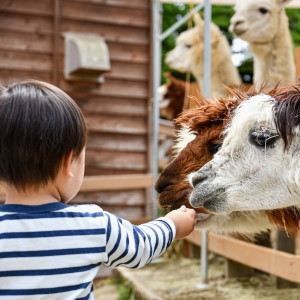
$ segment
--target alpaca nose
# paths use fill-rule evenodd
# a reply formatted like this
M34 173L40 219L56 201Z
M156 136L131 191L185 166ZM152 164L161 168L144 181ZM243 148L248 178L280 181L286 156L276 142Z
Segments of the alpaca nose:
M174 182L173 178L177 178L179 174L175 173L174 173L169 170L172 165L168 165L163 171L158 178L155 185L155 190L159 193L160 193L164 192L167 187L172 185Z
M160 175L158 178L158 179L155 185L155 189L158 193L162 193L167 185L169 184L166 180L166 178L163 178L165 177Z
M199 171L198 172L193 174L191 180L191 184L194 189L200 182L205 180L207 177L203 172Z
M244 23L244 20L237 20L232 24L235 26L236 26L240 25Z
M190 179L190 183L194 189L199 183L200 183L206 179L207 179L211 169L211 164L206 164L206 165L201 168L201 169L194 173L193 172Z
M230 21L230 24L229 31L234 33L236 31L237 27L239 27L245 23L245 19L241 17L237 16L233 16Z

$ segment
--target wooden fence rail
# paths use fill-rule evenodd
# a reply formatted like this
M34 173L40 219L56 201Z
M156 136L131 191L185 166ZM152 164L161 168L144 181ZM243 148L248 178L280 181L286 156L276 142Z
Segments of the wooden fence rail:
M269 248L256 245L235 239L227 236L223 236L209 232L208 237L208 249L213 252L229 259L233 260L242 264L271 274L295 282L300 283L300 255L293 255ZM201 246L201 230L195 230L185 239L189 242L197 246Z
M125 175L118 175L96 176L88 176L84 177L83 183L80 189L80 192L105 191L120 190L140 189L145 188L149 188L153 187L153 178L152 174L129 174ZM6 194L4 189L3 186L0 186L0 195Z

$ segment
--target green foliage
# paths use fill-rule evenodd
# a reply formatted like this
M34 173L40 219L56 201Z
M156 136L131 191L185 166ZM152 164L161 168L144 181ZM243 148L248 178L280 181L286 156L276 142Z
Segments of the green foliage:
M132 286L129 282L122 280L123 281L118 281L118 291L119 295L118 300L135 300L135 294Z
M300 10L298 9L286 9L286 12L288 16L289 20L289 25L290 31L292 38L294 46L295 47L296 47L300 46Z
M185 15L189 10L188 6L186 5L163 4L163 8L162 17L163 18L162 31L163 32L173 25L180 17ZM164 63L166 55L167 51L168 52L174 48L176 43L176 38L180 32L187 30L187 24L183 24L179 29L165 39L162 43L162 81L164 84L165 80L163 74L164 72L171 71L178 78L185 79L185 75L176 71L172 70L169 66Z

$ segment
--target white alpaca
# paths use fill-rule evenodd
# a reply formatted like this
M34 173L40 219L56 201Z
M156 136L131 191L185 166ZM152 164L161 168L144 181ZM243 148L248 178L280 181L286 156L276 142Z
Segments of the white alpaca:
M292 216L299 220L300 196L300 129L300 86L299 85L266 94L257 94L242 102L237 109L230 124L225 132L225 138L219 152L205 165L198 171L189 176L193 189L190 198L191 205L195 207L203 207L213 214L226 216L233 213L262 211L285 208L295 206L290 212ZM282 213L278 213L279 220Z
M231 20L230 30L238 37L248 42L251 51L254 57L254 83L258 86L265 84L272 87L280 81L283 83L291 83L295 82L295 65L293 55L293 48L288 25L288 19L285 13L284 5L291 0L265 0L261 1L253 0L236 0L235 13Z
M194 17L194 19L196 26L180 34L176 40L176 47L166 55L166 63L172 68L182 72L190 72L195 76L201 88L203 77L203 42L204 22L197 13ZM230 47L226 38L215 24L211 24L210 28L211 32L211 97L221 97L227 94L223 85L235 87L240 85L241 81L237 69L232 63Z

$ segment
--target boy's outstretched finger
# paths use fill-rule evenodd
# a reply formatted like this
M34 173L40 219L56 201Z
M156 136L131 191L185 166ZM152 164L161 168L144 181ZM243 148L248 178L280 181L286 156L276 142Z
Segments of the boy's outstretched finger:
M187 209L185 205L182 205L179 209L180 211L185 212L187 211Z
M196 218L196 211L193 209L191 209L187 208L186 211L188 213L194 218Z

